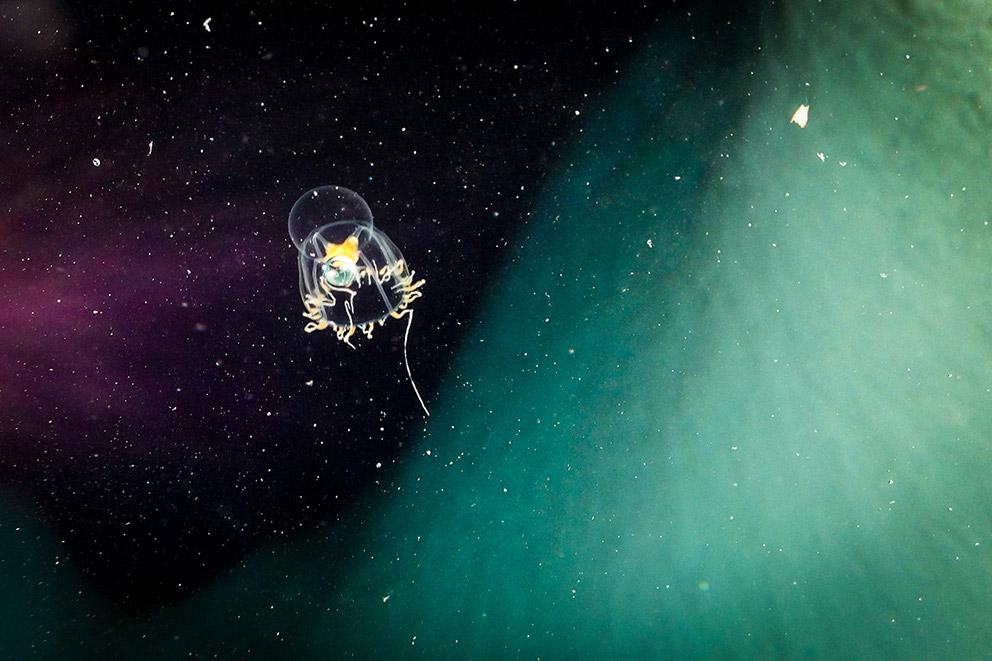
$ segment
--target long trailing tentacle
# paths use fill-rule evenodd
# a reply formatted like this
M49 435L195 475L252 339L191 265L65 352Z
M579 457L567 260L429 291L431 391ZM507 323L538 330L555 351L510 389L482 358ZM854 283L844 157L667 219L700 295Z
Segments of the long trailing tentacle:
M413 379L409 362L407 350L408 338L413 319L413 309L408 307L405 312L408 316L408 321L406 330L404 336L404 360L409 380L417 397L420 404L429 418L430 414L418 389Z

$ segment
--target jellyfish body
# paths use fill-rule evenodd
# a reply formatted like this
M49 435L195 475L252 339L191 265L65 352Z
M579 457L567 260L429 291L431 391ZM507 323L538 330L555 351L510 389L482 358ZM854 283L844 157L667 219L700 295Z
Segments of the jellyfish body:
M310 320L303 329L308 332L330 328L347 344L357 329L370 337L376 324L381 325L390 317L399 318L408 312L410 303L420 296L419 288L424 281L416 281L401 252L385 234L374 227L369 207L359 195L343 187L327 186L313 189L299 198L290 214L290 235L298 251L300 289L305 309L304 316Z
M324 226L312 233L299 253L300 292L306 309L304 316L311 320L303 329L307 332L332 328L340 340L350 344L350 339L357 329L370 337L376 324L382 325L389 317L400 318L409 308L409 304L420 296L419 288L424 281L414 282L413 275L399 251L386 235L367 224L351 221L339 221Z
M381 326L390 318L408 317L404 345L404 357L410 381L422 406L427 410L412 378L406 353L407 340L413 316L412 302L421 296L419 289L424 283L423 279L416 281L401 252L386 234L374 228L370 208L357 193L341 186L325 186L310 190L299 198L291 210L289 221L289 235L298 252L299 281L305 316L309 321L303 329L308 333L329 328L335 332L337 338L352 347L351 339L357 330L369 338L377 324Z

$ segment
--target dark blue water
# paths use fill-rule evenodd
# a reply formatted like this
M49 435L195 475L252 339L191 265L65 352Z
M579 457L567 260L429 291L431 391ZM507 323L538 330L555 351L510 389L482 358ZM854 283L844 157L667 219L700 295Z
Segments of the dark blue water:
M221 656L490 658L982 658L992 647L990 580L992 432L985 413L992 398L989 286L988 120L981 103L991 85L967 10L809 2L781 10L686 16L659 26L605 96L577 109L585 120L545 182L505 268L487 289L479 315L445 376L423 431L380 485L333 524L264 549L187 601L150 616L117 622L68 568L32 558L58 556L51 536L16 508L5 512L6 579L37 616L12 620L50 649L151 657ZM811 107L805 129L789 121L802 103Z

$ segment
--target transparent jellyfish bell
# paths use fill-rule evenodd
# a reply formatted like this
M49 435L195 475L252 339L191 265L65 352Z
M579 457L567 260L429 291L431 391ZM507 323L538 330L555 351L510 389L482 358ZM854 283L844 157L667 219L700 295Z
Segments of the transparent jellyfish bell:
M291 240L297 249L303 251L305 242L311 233L328 224L339 221L351 221L356 223L373 224L373 217L369 207L362 197L353 191L344 187L331 185L314 188L300 197L293 206L290 213L288 228ZM323 255L311 255L311 257L323 257Z
M386 235L369 224L351 221L338 221L320 227L310 233L300 250L301 294L303 298L320 304L322 317L335 328L363 325L381 321L403 308L408 286L412 276L400 251Z

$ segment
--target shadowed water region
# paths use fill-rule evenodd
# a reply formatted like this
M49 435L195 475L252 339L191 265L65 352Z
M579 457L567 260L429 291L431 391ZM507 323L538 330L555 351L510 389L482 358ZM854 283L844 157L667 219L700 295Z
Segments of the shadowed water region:
M980 6L968 2L807 2L677 13L657 26L609 91L581 109L585 120L543 186L505 268L488 288L479 316L441 382L427 422L381 490L367 494L339 522L260 551L179 605L139 618L117 618L103 608L69 568L31 560L56 555L54 539L24 510L8 504L2 518L5 599L36 605L2 624L21 650L96 658L270 657L589 658L981 658L992 649L992 491L990 307L989 145L990 40ZM810 106L805 129L789 121L799 105Z

